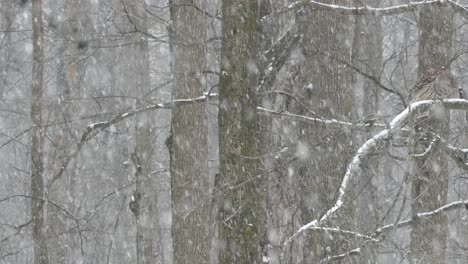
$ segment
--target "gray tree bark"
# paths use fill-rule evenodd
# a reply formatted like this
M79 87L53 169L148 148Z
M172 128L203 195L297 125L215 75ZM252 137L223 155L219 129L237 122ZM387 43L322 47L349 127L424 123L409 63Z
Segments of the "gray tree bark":
M79 0L65 3L62 20L54 17L48 19L50 29L63 37L62 42L58 45L59 63L57 71L56 96L56 104L51 114L54 122L58 129L49 129L47 132L50 138L51 143L44 146L49 154L46 160L47 167L54 174L61 170L63 164L71 155L73 147L77 142L82 126L76 120L83 116L83 109L73 100L82 97L88 60L84 59L89 51L88 39L92 36L93 28L89 13L91 9L89 1ZM63 263L69 260L83 257L79 243L79 232L75 229L76 223L57 208L49 206L47 212L48 225L47 234L52 237L59 237L49 241L49 249L50 261L54 263ZM72 161L68 166L61 180L48 187L47 194L49 199L63 203L65 208L74 214L83 203L77 196L80 190L79 188L85 180L79 176L76 161ZM68 207L67 201L74 206Z
M356 16L355 18L352 60L353 65L357 67L368 75L377 77L381 75L382 55L382 41L383 37L382 32L381 18L370 16ZM357 195L356 212L355 222L357 231L363 234L367 234L377 229L379 222L379 218L378 211L375 210L378 206L377 176L379 172L379 164L382 164L383 154L375 157L370 157L362 163L363 173L356 178L355 191ZM353 85L358 118L366 122L372 122L378 117L374 115L378 112L380 94L379 89L374 82L354 71L354 87ZM368 243L362 250L358 258L358 263L365 263L369 264L378 262L378 247L374 244ZM356 5L363 4L369 6L378 7L379 3L368 0L364 1L355 1ZM365 133L359 140L365 140L370 137L373 133Z
M135 117L135 148L131 157L135 170L136 188L132 196L132 200L130 206L136 218L136 237L137 259L137 264L144 264L155 263L154 236L154 206L156 202L156 197L154 188L153 163L154 146L153 141L153 132L155 128L153 114L148 112ZM134 33L134 43L131 48L130 52L134 54L134 58L129 60L135 65L134 79L129 82L131 87L135 87L136 104L135 108L141 108L147 105L145 102L147 96L151 94L150 82L149 59L149 51L147 35L148 31L147 21L147 17L145 9L145 1L130 1L124 0L122 4L123 9L127 16L129 27Z
M212 205L211 201L212 183L209 176L208 163L208 129L205 103L176 107L172 112L171 139L170 143L172 190L174 263L210 263L210 252L213 230L211 215ZM206 85L206 79L203 72L206 68L206 61L207 17L201 10L206 10L206 4L204 0L172 0L171 5L171 13L172 25L171 42L173 61L173 74L174 78L173 99L193 98L202 96Z
M428 139L433 138L426 132L430 130L446 139L448 134L450 116L448 111L441 106L436 106L443 109L436 109L437 115L432 114L426 119L417 121L414 142L412 148L413 155L412 182L412 214L414 215L420 212L425 212L433 210L447 203L448 179L448 157L441 148L436 146L429 148ZM436 7L423 7L419 14L419 50L418 59L420 76L430 68L443 67L449 62L451 55L453 27L453 12L450 8ZM418 263L445 263L445 257L447 233L447 217L444 213L430 219L419 219L413 224L411 232L410 255L411 261ZM426 153L423 155L417 154Z
M257 21L258 17L257 5L256 1L246 0L237 1L222 1L222 37L221 68L219 101L219 134L220 172L215 183L219 197L219 209L218 220L220 224L219 228L220 246L220 264L235 263L261 263L260 243L263 232L264 218L260 194L263 187L263 176L257 175L256 148L255 136L257 119L255 100L256 77L258 69L255 63L258 47Z
M44 130L42 122L43 78L44 56L44 48L43 35L44 33L42 15L42 0L32 0L32 6L33 48L32 90L31 91L31 118L33 126L31 132L32 141L31 150L31 202L32 232L34 255L34 264L45 264L49 263L46 237L44 229L44 208L45 202L43 181L44 165L43 161L44 157Z
M304 46L305 59L300 68L300 95L309 108L318 116L329 119L349 120L352 116L353 107L352 74L351 70L340 61L351 62L352 24L351 17L331 12L316 10L310 10L299 16L300 31L304 36ZM349 129L334 129L321 124L298 126L299 140L295 150L298 162L294 172L297 176L300 196L299 206L303 225L319 217L333 205L344 173L353 153L353 136ZM331 238L324 233L314 233L307 234L304 245L304 263L315 263L328 256L339 254L352 248L352 238L337 236ZM346 205L339 217L326 225L337 226L344 229L354 229L354 213L352 205ZM294 112L308 115L308 111L298 104L292 102L291 107L296 108ZM333 1L333 3L345 5L348 1ZM345 263L352 263L356 259L348 258Z

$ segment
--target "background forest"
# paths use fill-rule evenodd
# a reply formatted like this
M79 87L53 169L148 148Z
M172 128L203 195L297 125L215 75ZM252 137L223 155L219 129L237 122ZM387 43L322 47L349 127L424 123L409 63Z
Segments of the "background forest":
M0 263L150 263L173 264L282 263L468 263L468 114L468 103L463 96L468 77L468 0L299 0L0 0Z

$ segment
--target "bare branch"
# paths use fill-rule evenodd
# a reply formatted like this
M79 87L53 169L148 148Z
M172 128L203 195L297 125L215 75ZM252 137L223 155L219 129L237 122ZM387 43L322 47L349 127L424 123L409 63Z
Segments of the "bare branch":
M330 59L338 61L338 62L343 64L350 68L364 77L370 80L376 84L378 88L379 88L387 92L394 94L399 97L399 98L401 102L404 107L407 107L407 104L405 98L402 93L394 89L386 87L385 85L380 82L379 78L373 75L369 74L355 66L349 62L345 60L335 57L325 52L318 50L316 50L316 52L324 55L330 58Z
M295 33L295 26L292 26L277 42L273 44L273 46L262 54L262 67L265 67L260 74L259 81L259 90L262 90L262 87L268 87L272 86L277 77L277 73L281 70L283 66L289 58L292 52L298 45L302 41L302 36Z

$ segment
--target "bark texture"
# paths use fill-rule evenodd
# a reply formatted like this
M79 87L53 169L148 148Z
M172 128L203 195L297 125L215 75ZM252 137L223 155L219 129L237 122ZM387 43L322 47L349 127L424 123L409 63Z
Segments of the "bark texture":
M257 82L257 67L255 59L258 48L257 18L258 14L256 1L244 0L236 1L222 1L222 35L221 68L219 103L219 135L220 169L216 185L219 196L219 235L221 243L219 264L236 263L261 263L261 254L260 245L264 215L259 195L263 179L261 175L257 175L256 146L255 137L257 116L255 104L255 90Z
M351 83L352 71L340 61L351 62L352 22L350 17L331 12L316 10L309 10L298 16L300 27L300 33L304 34L304 48L305 59L303 64L298 68L300 81L299 90L300 97L307 103L309 110L296 103L291 104L293 112L310 115L309 109L319 116L328 119L350 120L352 114L353 94ZM349 128L335 129L322 124L314 125L301 125L297 128L299 140L296 146L297 166L294 172L297 176L299 189L301 219L303 225L319 217L333 205L347 165L353 154L353 139L352 132ZM310 233L304 240L303 263L315 263L328 256L339 254L348 250L353 246L352 239L341 236L332 237L319 233ZM339 226L345 229L353 229L354 218L352 205L346 205L341 216L331 223L324 223L329 226ZM347 5L348 1L333 1L334 4ZM345 263L353 263L354 259L350 257Z
M135 169L136 189L133 195L133 199L135 210L136 222L137 264L144 264L155 263L154 238L154 206L156 202L156 197L154 189L153 160L154 145L153 143L154 119L152 114L148 112L135 117L135 148L131 156L132 161ZM135 44L133 44L131 52L135 55L131 62L135 67L135 76L131 83L135 88L136 102L136 108L146 107L145 98L151 94L150 81L148 40L146 34L148 33L147 18L145 7L145 1L140 1L122 1L123 8L127 16L130 28L134 29L135 35Z
M46 142L45 149L49 154L45 160L48 171L54 174L62 169L62 165L71 155L82 128L81 122L73 121L83 116L84 110L76 100L82 96L85 85L87 64L90 60L84 59L89 51L87 39L91 37L93 30L93 26L89 14L91 8L88 0L66 1L64 8L65 12L63 18L49 18L49 26L64 37L59 46L59 63L57 72L56 95L56 104L52 110L54 121L60 129L50 129L46 132L53 139L52 143ZM79 239L80 234L76 228L76 223L56 208L49 206L47 212L48 226L53 227L46 230L49 236L58 238L49 241L49 247L50 263L64 263L70 259L81 258L81 253ZM82 201L79 197L80 190L78 186L82 185L83 177L80 177L79 165L73 160L68 166L66 171L60 180L52 184L47 191L49 199L63 202L68 201L75 206L67 208L70 212L77 213L76 207L82 206Z
M31 152L31 194L32 198L31 203L32 231L34 254L34 264L44 264L49 263L46 237L44 227L44 209L45 203L43 179L44 175L44 133L42 123L43 76L44 58L43 35L44 31L42 17L42 0L32 0L33 50L32 89L31 92L31 118L33 126L31 132L32 139Z
M440 105L437 105L429 111L429 116L420 118L416 120L412 150L413 158L412 189L412 211L413 215L421 212L433 210L447 203L448 179L448 157L433 139L429 131L437 133L444 138L448 136L450 115L447 109ZM448 8L438 7L422 7L419 14L419 76L432 68L439 68L447 65L451 56L453 25L453 11ZM414 263L445 263L445 256L447 233L447 217L444 213L430 219L417 219L411 230L410 257Z
M208 165L208 131L206 111L206 103L198 103L178 107L172 110L171 141L170 145L172 189L173 221L174 263L210 263L210 252L213 229L211 218L211 201L212 183L209 176ZM171 18L173 22L172 26L171 43L173 59L173 68L174 82L173 99L195 98L203 95L206 82L203 72L206 68L206 60L207 16L201 11L206 9L206 4L204 0L172 0L171 5Z
M382 41L383 37L381 21L381 17L365 16L356 16L355 20L353 41L352 60L353 65L357 67L363 72L371 76L377 77L381 75L382 55ZM386 159L383 155L371 156L362 163L363 174L356 178L355 191L358 195L356 203L356 230L361 233L365 234L377 229L379 222L379 213L374 209L378 207L377 175L379 174L379 159ZM359 119L365 122L373 122L377 118L376 114L379 108L379 89L374 82L354 71L354 95L356 104L361 111L357 113ZM362 250L357 263L368 263L366 264L378 263L378 246L368 243ZM360 3L374 7L378 7L379 3L369 0L363 1L354 1L358 6ZM372 133L365 133L365 135L355 139L361 142L372 136Z

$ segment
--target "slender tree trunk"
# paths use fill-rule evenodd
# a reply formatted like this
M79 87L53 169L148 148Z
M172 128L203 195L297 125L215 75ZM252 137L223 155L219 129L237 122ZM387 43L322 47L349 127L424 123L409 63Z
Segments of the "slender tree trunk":
M276 214L282 212L279 206L277 198L278 194L277 184L280 174L274 167L278 165L274 157L267 154L274 150L278 144L274 137L272 132L273 126L272 118L269 116L258 116L257 120L258 152L269 155L262 158L263 169L268 170L267 183L267 189L264 198L264 202L267 212L265 221L264 236L268 246L262 254L267 256L270 264L275 264L279 263L281 233L280 228L275 226L279 220ZM273 20L269 19L258 22L260 41L259 45L260 51L265 51L271 47L273 38L276 38L281 27L278 23L276 16ZM272 11L272 4L270 0L259 0L259 18L266 16ZM260 98L259 103L262 107L271 108L275 96L270 94ZM264 93L275 88L269 85L258 90L258 93ZM268 65L259 65L261 72L267 72Z
M277 152L282 146L291 144L289 142L285 143L282 134L288 122L268 115L259 115L257 132L259 153L262 158L262 173L265 173L267 180L266 184L267 188L265 195L266 220L264 235L267 246L262 253L266 255L270 264L279 264L282 250L282 242L293 232L298 228L294 206L296 186L292 183L291 178L286 176L288 169L286 158ZM273 11L285 6L283 0L261 0L259 6L260 18L267 17L259 21L260 35L260 52L267 55L267 63L263 60L260 69L258 94L261 94L256 103L263 107L280 111L284 109L284 97L273 92L277 90L288 90L283 86L286 82L285 78L291 67L291 55L297 48L298 41L297 26L290 27L293 22L294 14L283 14L279 17L271 15ZM283 256L284 263L298 263L302 257L302 247L298 245L298 239L293 244L285 257ZM273 71L275 76L263 76ZM272 62L268 59L273 57ZM283 66L286 70L282 70Z
M219 201L220 208L218 216L220 221L219 234L221 243L220 250L220 264L235 263L261 263L260 242L263 234L264 216L259 195L260 188L264 188L262 175L257 175L256 148L255 136L257 117L255 103L255 90L257 82L257 67L255 63L258 48L257 19L257 1L245 0L236 1L222 1L222 35L221 68L219 103L219 133L220 173L216 182L216 186L220 196Z
M153 132L155 128L153 114L148 112L135 117L135 148L131 156L132 161L135 169L136 189L133 193L132 200L130 206L136 217L137 264L144 264L155 263L154 238L154 206L156 202L156 197L154 189L154 181L152 173L154 167L152 158L154 153ZM149 59L149 49L147 36L145 35L148 31L146 11L144 7L145 3L143 0L137 1L128 1L126 0L121 2L125 13L126 13L130 28L135 31L134 44L131 51L135 56L129 60L135 65L135 75L133 80L129 81L135 88L135 96L137 97L136 108L141 108L145 106L145 97L151 94L150 82Z
M206 104L202 103L183 106L173 109L171 135L172 141L170 145L171 159L173 222L174 263L210 263L210 252L212 235L211 206L211 194L213 184L210 180L208 168L208 132L206 110ZM174 99L192 98L202 96L205 88L205 79L203 71L206 67L206 60L207 16L199 10L205 10L205 0L188 1L184 0L173 0L171 4L171 17L173 24L171 39L173 62L174 87L173 94Z
M32 7L33 41L33 59L32 80L31 103L31 118L33 126L31 131L32 135L31 158L31 197L32 195L31 213L33 230L34 264L44 264L48 263L48 256L47 243L44 228L44 206L45 202L43 181L44 163L43 165L44 133L42 125L42 108L43 86L43 68L44 64L43 45L42 0L32 0Z
M413 155L412 191L412 211L413 215L420 212L431 211L447 203L448 179L448 157L440 147L434 146L424 155ZM419 23L419 75L432 68L445 66L451 57L453 26L453 11L448 8L436 7L425 7L420 10ZM440 214L430 220L418 219L412 227L410 248L411 258L414 263L445 263L445 255L447 235L447 218L445 214ZM432 115L422 122L418 122L417 129L421 131L430 130L437 133L444 138L447 138L450 118L449 112L445 109L438 109L438 116ZM431 138L431 135L421 135L414 139L413 154L420 154L425 152L429 146L426 138Z
M86 0L78 0L65 3L64 14L61 19L51 18L49 22L51 28L63 36L63 40L58 45L58 54L59 63L57 71L56 94L56 104L50 114L53 118L57 129L49 129L47 132L52 142L44 145L48 154L45 162L49 172L54 174L61 170L62 164L71 154L73 147L77 142L82 127L80 122L74 121L80 119L84 110L75 99L82 98L84 88L85 76L89 61L85 59L79 59L86 56L89 49L88 41L91 37L93 32L93 26L90 21L90 2ZM83 258L78 241L79 235L76 229L76 223L57 208L49 206L47 211L48 227L55 227L47 230L47 235L58 238L49 241L49 250L50 262L57 263L66 262L70 259ZM63 206L75 215L77 209L84 203L78 196L81 184L87 180L78 174L79 166L75 160L70 163L61 180L54 183L47 191L49 199L62 202L69 201L74 207Z
M362 71L372 76L380 76L380 72L382 63L382 31L381 18L372 16L356 16L355 22L352 58L352 63ZM356 178L356 192L357 196L356 215L355 221L357 231L364 234L368 234L377 229L379 217L378 212L374 209L378 207L378 192L376 182L379 169L379 159L383 159L383 156L376 156L362 162L363 174ZM359 119L370 122L378 116L374 116L378 112L379 100L379 89L374 82L354 72L354 79L355 101L359 109L357 109ZM363 248L359 257L359 263L377 263L378 259L378 247L374 244L368 244ZM364 1L354 1L359 5L360 3L376 7L380 4L369 0ZM366 133L358 139L365 140L371 136L371 133Z

